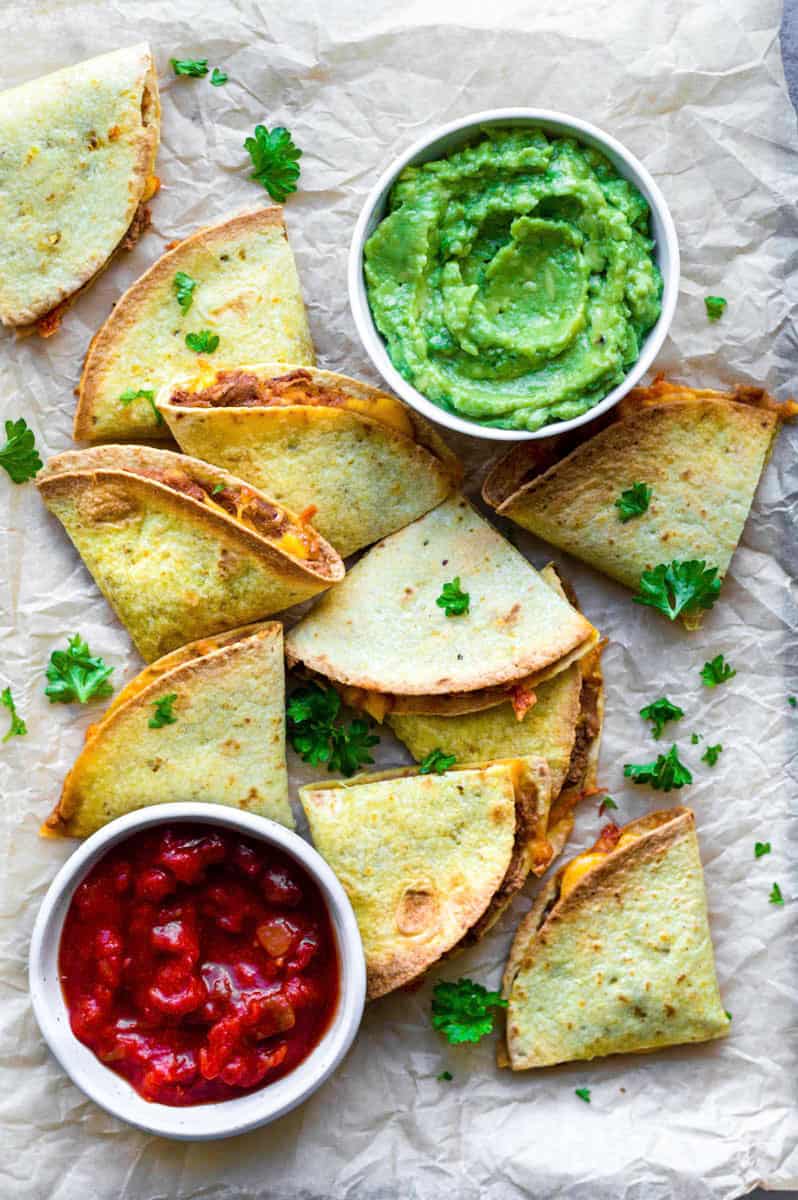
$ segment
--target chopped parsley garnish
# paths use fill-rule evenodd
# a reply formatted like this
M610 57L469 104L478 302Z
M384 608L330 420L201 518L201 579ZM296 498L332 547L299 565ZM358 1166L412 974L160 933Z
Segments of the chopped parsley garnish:
M23 719L19 717L11 691L10 687L6 687L0 694L0 703L10 711L11 723L6 733L2 739L3 743L8 742L13 736L22 736L27 734L27 728Z
M14 483L20 484L33 478L41 468L43 464L36 448L34 435L22 417L15 421L5 420L6 443L0 448L0 463Z
M225 485L221 483L217 483L213 488L211 492L211 496L219 494L225 490Z
M208 59L189 59L181 60L173 58L169 60L176 76L185 76L201 78L208 74Z
M452 1044L477 1043L494 1029L494 1008L507 1008L507 1003L498 992L493 992L467 978L462 978L455 982L439 982L433 988L432 1011L432 1025Z
M606 811L613 810L618 810L618 805L611 796L605 796L598 808L598 816L603 816Z
M228 80L228 74L219 68L217 67L213 69L210 80L211 85L218 87L224 85Z
M419 774L428 774L433 773L442 774L455 764L456 760L456 755L446 755L440 748L436 748L427 755L422 761L419 766Z
M173 284L175 291L177 301L184 315L188 312L193 302L193 292L197 285L197 281L183 271L178 271L173 278Z
M213 333L208 330L202 330L197 332L193 332L186 334L185 341L188 348L198 353L213 353L218 347L220 339L218 334Z
M108 679L115 668L107 666L101 657L91 655L87 642L78 634L68 639L68 649L52 652L46 672L48 682L44 692L51 702L73 702L86 703L90 700L104 698L112 694L113 688Z
M683 709L663 697L639 710L639 714L643 719L652 721L652 733L654 738L659 739L666 723L680 719L684 716Z
M623 524L635 517L644 514L648 509L652 495L652 489L644 483L636 482L630 488L623 491L618 499L614 502L619 514L619 519Z
M784 905L784 899L780 887L778 883L773 883L769 898L769 903L777 905Z
M147 401L150 406L158 424L163 424L163 418L155 403L155 393L153 389L128 389L119 396L119 400L124 406L128 406L134 401L138 399L143 399Z
M728 1010L724 1010L726 1016L729 1021L732 1021L732 1015Z
M710 321L716 321L720 319L727 305L727 300L719 296L707 296L704 300L707 316Z
M689 614L712 607L719 593L721 585L717 567L707 567L705 560L674 561L668 564L660 564L651 570L642 572L639 584L639 593L633 597L634 601L657 609L673 620L682 613Z
M153 703L154 710L154 714L148 721L149 728L158 729L171 724L176 723L177 719L173 712L173 707L177 699L177 693L171 693L161 697Z
M756 841L754 848L755 858L758 859L766 855L771 853L771 842L760 842Z
M459 575L451 581L443 584L441 595L436 600L436 605L444 610L447 617L469 614L470 596L461 590Z
M700 740L703 735L693 732L691 735L691 744L698 745Z
M591 1103L591 1092L589 1088L577 1088L575 1091L575 1095L583 1101L587 1103Z
M719 654L710 661L706 662L700 672L701 678L706 687L715 687L734 677L737 673L724 658L723 654Z
M273 200L282 203L289 194L296 191L300 170L298 162L302 152L294 143L288 129L279 126L270 131L262 125L256 125L253 136L246 138L244 147L250 155L254 169L250 177L261 183Z
M660 754L655 762L644 764L624 764L624 776L632 779L635 784L648 784L656 790L668 791L680 788L693 782L691 771L679 760L677 746L673 745L667 755Z
M303 760L313 765L326 764L329 769L351 777L361 765L374 762L369 752L370 747L379 743L379 737L370 733L370 723L359 717L347 724L337 720L342 705L340 695L332 688L326 689L312 683L295 691L289 698L287 706L288 737L293 748Z
M794 695L788 696L788 703L792 708L796 708L798 705L798 699Z
M437 1077L437 1081L446 1081L448 1082L453 1080L453 1076L451 1072L447 1070L443 1070Z
M710 766L715 766L723 749L722 744L717 744L713 745L708 745L700 760L705 762Z

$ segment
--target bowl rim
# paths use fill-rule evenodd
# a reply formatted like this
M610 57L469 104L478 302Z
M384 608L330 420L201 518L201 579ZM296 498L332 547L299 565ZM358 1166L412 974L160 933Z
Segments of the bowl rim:
M360 1025L366 997L365 958L356 919L349 900L336 875L315 849L297 833L267 818L217 804L189 801L149 806L117 818L87 838L64 863L49 886L35 920L29 951L29 986L34 1015L50 1051L75 1085L95 1103L117 1118L145 1132L177 1140L202 1141L236 1136L280 1118L305 1100L325 1082L348 1052ZM265 1087L233 1099L186 1106L171 1106L145 1100L126 1079L105 1067L89 1048L78 1041L71 1029L57 970L58 951L65 916L76 888L90 870L112 847L149 826L174 823L217 825L274 845L292 857L314 879L325 900L336 940L340 975L338 1005L328 1028L312 1052L287 1075Z
M581 427L612 407L642 378L657 356L669 332L678 299L680 272L680 255L674 222L664 195L646 167L621 142L592 123L560 111L533 107L504 107L476 112L436 127L420 137L387 165L366 197L355 225L348 254L347 277L350 308L360 340L373 366L396 394L430 421L476 439L508 442L540 439ZM535 431L497 429L449 412L425 397L399 373L392 362L371 314L363 271L363 251L375 211L401 171L410 163L426 161L444 152L434 150L438 142L460 133L465 141L470 132L491 125L532 123L574 136L605 152L615 167L642 192L662 228L664 240L655 239L655 250L663 279L662 307L658 320L647 335L639 357L621 383L585 413L566 421L551 422Z

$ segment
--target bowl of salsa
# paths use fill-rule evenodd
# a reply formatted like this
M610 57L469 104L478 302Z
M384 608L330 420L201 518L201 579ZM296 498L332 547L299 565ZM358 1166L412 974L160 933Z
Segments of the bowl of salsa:
M119 818L89 838L64 865L48 891L35 923L30 954L30 986L35 1015L50 1049L78 1087L114 1116L161 1136L195 1140L232 1136L272 1121L302 1102L326 1080L349 1049L361 1020L365 995L365 964L355 918L346 895L329 867L310 845L286 828L255 815L194 803L154 806Z

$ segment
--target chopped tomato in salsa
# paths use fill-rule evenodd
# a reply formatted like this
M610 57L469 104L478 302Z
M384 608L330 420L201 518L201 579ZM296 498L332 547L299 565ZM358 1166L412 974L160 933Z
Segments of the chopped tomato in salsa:
M171 1105L187 1105L229 1099L279 1079L306 1058L328 1028L339 997L339 964L328 912L317 885L297 863L265 844L214 827L179 824L145 831L129 838L99 861L75 891L64 925L59 954L60 977L73 1031L107 1066L127 1079L145 1099Z

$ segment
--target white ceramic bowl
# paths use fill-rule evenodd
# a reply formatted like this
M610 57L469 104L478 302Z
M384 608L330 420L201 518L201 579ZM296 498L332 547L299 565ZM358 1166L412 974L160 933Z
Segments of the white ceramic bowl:
M679 250L674 224L662 193L644 166L614 138L584 120L553 111L533 108L506 108L476 113L444 125L419 139L387 167L370 193L357 220L350 248L348 267L348 287L351 310L362 343L377 370L392 390L426 418L450 429L479 438L503 441L536 439L583 425L615 405L642 377L655 358L667 335L677 303L679 279ZM662 311L646 338L638 360L621 383L589 411L569 421L553 422L533 432L492 428L448 412L428 399L399 373L390 360L384 341L375 324L369 307L363 271L363 246L385 214L389 193L398 175L408 165L441 158L466 143L488 125L536 125L553 134L574 137L602 151L622 176L632 182L649 202L656 260L663 278Z
M44 899L33 930L29 966L29 982L35 1016L50 1049L77 1086L99 1105L120 1119L146 1131L174 1139L199 1141L234 1136L275 1120L302 1102L328 1078L347 1052L357 1032L364 1007L366 976L362 945L354 914L345 892L328 865L310 845L293 832L270 820L223 806L190 802L148 807L115 820L94 834L76 850L57 874ZM286 1076L258 1090L232 1100L177 1108L147 1101L122 1077L106 1067L72 1032L59 978L58 955L62 927L73 893L93 865L115 845L138 831L164 823L200 823L232 830L277 847L302 866L316 882L327 905L337 944L340 970L339 1004L326 1033L310 1055Z

